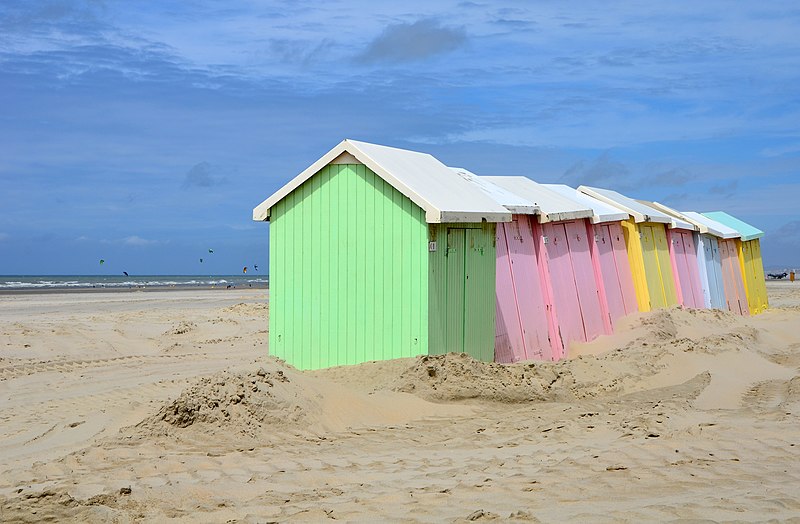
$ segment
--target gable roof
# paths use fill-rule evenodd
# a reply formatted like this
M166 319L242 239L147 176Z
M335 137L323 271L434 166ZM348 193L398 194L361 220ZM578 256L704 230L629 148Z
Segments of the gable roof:
M627 212L633 217L635 222L656 222L660 223L671 224L672 220L671 217L657 210L612 190L581 185L577 189L582 192Z
M499 204L506 208L510 212L516 214L536 214L540 213L540 209L538 205L492 182L486 177L479 176L463 168L450 168L464 179L474 184Z
M571 198L590 208L594 213L591 219L591 223L599 223L620 221L629 219L630 214L616 207L610 205L586 194L582 193L576 189L564 184L541 184L545 187L566 197Z
M521 197L534 203L539 209L539 223L587 218L593 217L593 211L588 207L570 198L563 196L524 176L492 176L483 178Z
M511 213L488 196L473 184L467 181L435 158L428 154L346 139L340 143L264 201L253 210L253 219L259 221L268 220L272 207L326 166L344 154L352 155L355 160L363 164L425 211L427 223L456 222L506 222L511 220Z
M669 225L670 229L683 229L697 232L698 228L695 224L681 216L679 212L673 210L667 206L644 200L636 200L639 202L647 206L665 214L671 218L671 222Z
M681 213L696 223L697 223L700 228L700 232L726 239L736 238L740 238L741 234L737 231L719 222L694 211L686 211Z
M763 236L764 232L749 224L723 211L716 211L703 213L703 215L723 224L739 232L743 241L747 241L757 239Z

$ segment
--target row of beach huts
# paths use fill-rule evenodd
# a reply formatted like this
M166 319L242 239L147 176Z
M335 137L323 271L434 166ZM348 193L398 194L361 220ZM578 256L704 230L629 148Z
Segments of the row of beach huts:
M763 232L722 211L703 213L679 211L658 203L632 199L613 190L537 183L523 176L479 176L465 169L448 167L428 154L350 140L343 141L254 209L253 220L270 222L269 241L270 306L269 325L269 352L302 370L421 355L463 352L483 361L559 360L567 356L570 344L612 333L622 316L677 305L689 308L717 308L744 315L761 313L768 305L759 241Z

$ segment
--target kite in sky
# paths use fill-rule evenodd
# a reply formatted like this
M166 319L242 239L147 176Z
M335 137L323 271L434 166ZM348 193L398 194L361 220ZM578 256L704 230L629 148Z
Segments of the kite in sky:
M106 262L105 261L104 259L100 259L99 264L102 265Z
M247 267L246 265L243 269L243 273L246 274L247 272Z
M123 273L125 276L129 276L129 274L125 271L123 271Z
M258 266L256 265L254 265L254 268L257 272L258 270Z

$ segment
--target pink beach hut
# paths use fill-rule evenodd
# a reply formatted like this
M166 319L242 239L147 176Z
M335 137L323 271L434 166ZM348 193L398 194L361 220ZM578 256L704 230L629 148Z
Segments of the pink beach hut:
M594 234L593 253L593 258L598 264L603 283L608 310L612 327L620 317L639 311L627 252L621 222L630 218L628 213L563 184L544 184L545 187L566 197L571 198L592 209L593 215L590 220Z
M569 344L574 341L589 341L612 330L599 262L594 253L592 226L589 220L594 214L591 208L571 198L564 196L525 177L481 177L535 204L539 208L535 217L529 217L529 226L520 229L519 233L528 237L534 244L540 280L546 305L550 306L554 331L550 332L553 361L564 357ZM521 311L520 315L529 315L528 311Z

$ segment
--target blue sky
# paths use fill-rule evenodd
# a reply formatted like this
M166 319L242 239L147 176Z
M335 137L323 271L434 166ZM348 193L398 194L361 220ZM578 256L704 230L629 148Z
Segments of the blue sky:
M36 1L4 0L0 10L0 274L213 274L238 273L243 265L267 267L268 224L251 222L251 209L345 137L428 152L446 163L488 175L525 175L542 182L598 185L686 210L726 210L768 232L761 243L767 267L800 266L800 12L796 2L439 2L408 0L401 2L195 2Z

